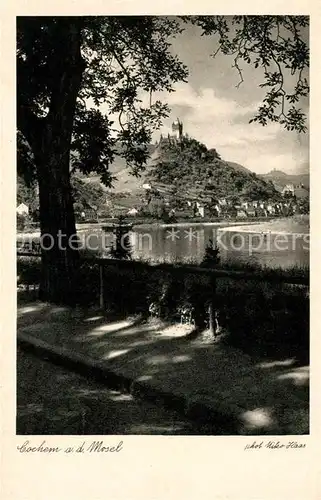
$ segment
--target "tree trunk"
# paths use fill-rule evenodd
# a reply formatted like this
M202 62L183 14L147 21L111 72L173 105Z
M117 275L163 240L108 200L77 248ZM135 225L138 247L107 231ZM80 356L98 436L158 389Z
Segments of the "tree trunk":
M39 172L38 178L39 182L40 220L42 243L42 277L40 287L40 299L58 303L74 303L75 299L74 280L78 259L78 251L75 244L75 235L70 246L70 237L76 234L75 222L71 192L69 169L69 149L62 139L63 134L52 139L52 145L45 150L47 163L37 165Z
M53 76L49 111L46 117L41 119L34 117L34 123L29 123L29 129L26 135L33 151L36 165L39 186L40 222L42 245L42 277L40 287L40 299L56 303L74 303L75 299L74 281L79 254L75 244L75 235L70 247L69 238L76 234L75 221L70 180L70 150L76 102L81 83L82 74L85 68L80 52L81 36L81 28L79 24L79 18L61 18L59 26L59 39L50 58L51 71Z

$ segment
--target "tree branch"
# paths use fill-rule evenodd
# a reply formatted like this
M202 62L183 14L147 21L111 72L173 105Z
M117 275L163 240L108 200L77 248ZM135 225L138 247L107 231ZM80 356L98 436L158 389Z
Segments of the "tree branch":
M234 87L239 88L240 86L244 81L242 72L238 64L239 56L240 47L239 45L238 53L234 60L234 65L232 65L232 67L237 69L238 73L239 73L240 79L239 83Z

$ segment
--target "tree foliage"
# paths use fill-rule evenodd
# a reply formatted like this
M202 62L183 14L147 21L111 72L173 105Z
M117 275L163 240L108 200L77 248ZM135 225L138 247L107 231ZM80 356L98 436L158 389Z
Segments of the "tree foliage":
M212 268L220 264L220 254L219 249L215 242L211 240L209 240L209 242L205 249L205 253L202 261L200 266L205 267Z
M24 177L18 175L17 180L17 204L24 203L30 208L36 209L37 208L39 203L38 203L35 184L28 185L25 180Z
M71 148L73 165L84 173L97 172L105 185L109 186L113 180L108 168L116 153L124 157L135 175L142 168L148 156L148 146L152 132L160 126L162 120L169 112L168 106L158 101L152 102L152 94L159 90L172 91L174 82L187 79L187 69L170 50L169 38L180 32L179 21L165 17L89 17L71 18L47 17L18 18L17 29L18 128L29 140L30 134L27 129L36 123L35 117L45 121L52 106L52 90L59 82L58 73L60 62L56 48L64 49L65 38L71 21L77 21L78 35L81 51L81 60L82 81L77 97L76 109L73 117L73 130ZM151 96L149 102L144 106L141 97L145 91ZM22 119L28 109L28 122Z
M99 183L91 182L86 182L75 175L73 175L71 179L73 202L82 210L86 208L97 208L103 204L106 200L105 192L104 191ZM18 175L17 182L17 204L24 203L28 206L30 211L33 212L39 209L39 202L37 194L36 183L34 182L30 185L26 182L24 177Z
M72 188L73 200L81 209L90 208L98 208L105 202L106 198L105 193L99 183L86 182L76 176L73 176L71 182Z
M69 163L74 162L74 167L86 174L92 171L97 172L105 185L110 186L112 179L108 168L116 153L123 157L136 175L142 170L148 156L148 143L154 130L168 112L167 106L158 101L152 102L152 93L159 90L172 90L173 83L187 78L187 68L171 53L169 39L180 31L178 20L156 17L30 17L17 18L17 128L30 147L39 187L40 213L40 228L47 247L50 239L50 249L42 252L42 277L40 289L41 296L44 300L73 302L74 280L78 270L79 253L76 248L64 244L76 231ZM143 104L141 96L145 91L150 95L149 103ZM59 235L62 231L65 240L60 244ZM24 151L22 164L26 164Z
M300 106L309 93L308 74L309 60L309 52L307 30L310 19L306 16L280 16L262 15L260 16L184 16L183 20L188 23L192 23L200 27L204 36L217 36L218 46L213 54L214 58L219 52L233 58L233 65L239 76L238 88L244 81L241 63L245 63L259 70L263 70L263 81L259 86L267 91L255 115L249 122L258 122L264 126L271 122L278 122L288 130L303 132L307 132L306 115Z
M128 225L124 222L124 217L120 216L118 219L117 224L113 232L114 236L113 244L110 250L110 256L113 258L123 260L130 260L132 256L132 247L130 241L129 233L129 229Z

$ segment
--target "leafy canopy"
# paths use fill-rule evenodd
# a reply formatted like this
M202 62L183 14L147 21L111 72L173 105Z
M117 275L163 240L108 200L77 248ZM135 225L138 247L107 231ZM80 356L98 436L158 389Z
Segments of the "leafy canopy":
M307 131L305 112L299 107L309 94L308 74L309 60L309 52L307 30L310 19L306 16L277 16L264 15L259 16L186 16L182 18L187 24L191 22L201 28L203 36L217 35L217 48L213 54L214 58L219 52L232 57L233 65L239 76L238 88L244 81L241 63L245 63L259 70L263 70L263 80L259 87L266 89L266 94L254 117L249 122L259 122L264 126L271 122L278 122L288 130L303 132Z
M152 132L160 126L162 120L169 112L168 106L158 101L152 102L152 93L161 90L173 91L173 83L187 79L187 69L170 50L169 37L174 38L181 30L178 20L164 17L83 17L76 18L80 31L81 57L84 70L73 123L73 135L71 147L74 166L84 173L97 172L105 185L109 186L112 180L108 168L116 153L123 156L135 175L142 168L148 156L147 144L151 141ZM57 85L56 76L60 62L59 55L66 50L64 35L71 18L53 17L24 17L17 20L17 73L18 95L18 128L27 138L31 127L36 134L35 125L45 119L51 105L52 90ZM19 148L21 152L20 167L29 169L25 150ZM19 108L29 111L29 119L27 125L20 117ZM147 105L142 102L141 96L147 92L151 95Z
M91 208L96 209L100 207L106 200L106 196L104 191L99 183L90 182L86 182L76 176L72 176L71 182L72 188L73 199L74 203L76 203L78 208L84 210L82 209Z

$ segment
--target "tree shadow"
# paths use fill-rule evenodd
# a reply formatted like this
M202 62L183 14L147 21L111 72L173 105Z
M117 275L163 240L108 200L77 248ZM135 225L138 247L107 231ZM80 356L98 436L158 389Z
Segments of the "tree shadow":
M308 377L299 362L288 357L269 360L251 357L219 340L209 343L199 341L203 328L195 326L186 337L164 337L142 317L132 318L130 322L125 315L112 323L105 315L97 317L97 311L80 312L78 318L74 310L56 309L50 316L50 306L45 315L40 306L35 310L25 310L24 316L30 320L26 329L32 334L49 342L57 343L75 352L84 354L100 362L99 368L91 373L79 363L75 362L70 367L87 377L91 376L115 390L147 399L191 418L199 425L198 433L209 434L289 434L305 434L309 432L308 417ZM101 402L97 394L88 405L93 408ZM130 400L118 395L124 406L131 405ZM76 388L66 391L72 400ZM136 422L136 430L145 426ZM209 411L204 410L204 400L208 405ZM63 401L65 397L60 394L56 397ZM111 409L116 402L109 402ZM18 384L22 376L18 374ZM134 388L132 380L137 380ZM57 355L56 363L61 362ZM301 384L296 381L305 379Z
M18 354L17 426L17 434L22 435L117 435L131 434L166 435L193 435L203 433L192 422L181 417L178 413L172 412L145 401L141 403L131 395L115 390L109 389L95 380L89 380L69 371L42 360L35 356L20 350Z

